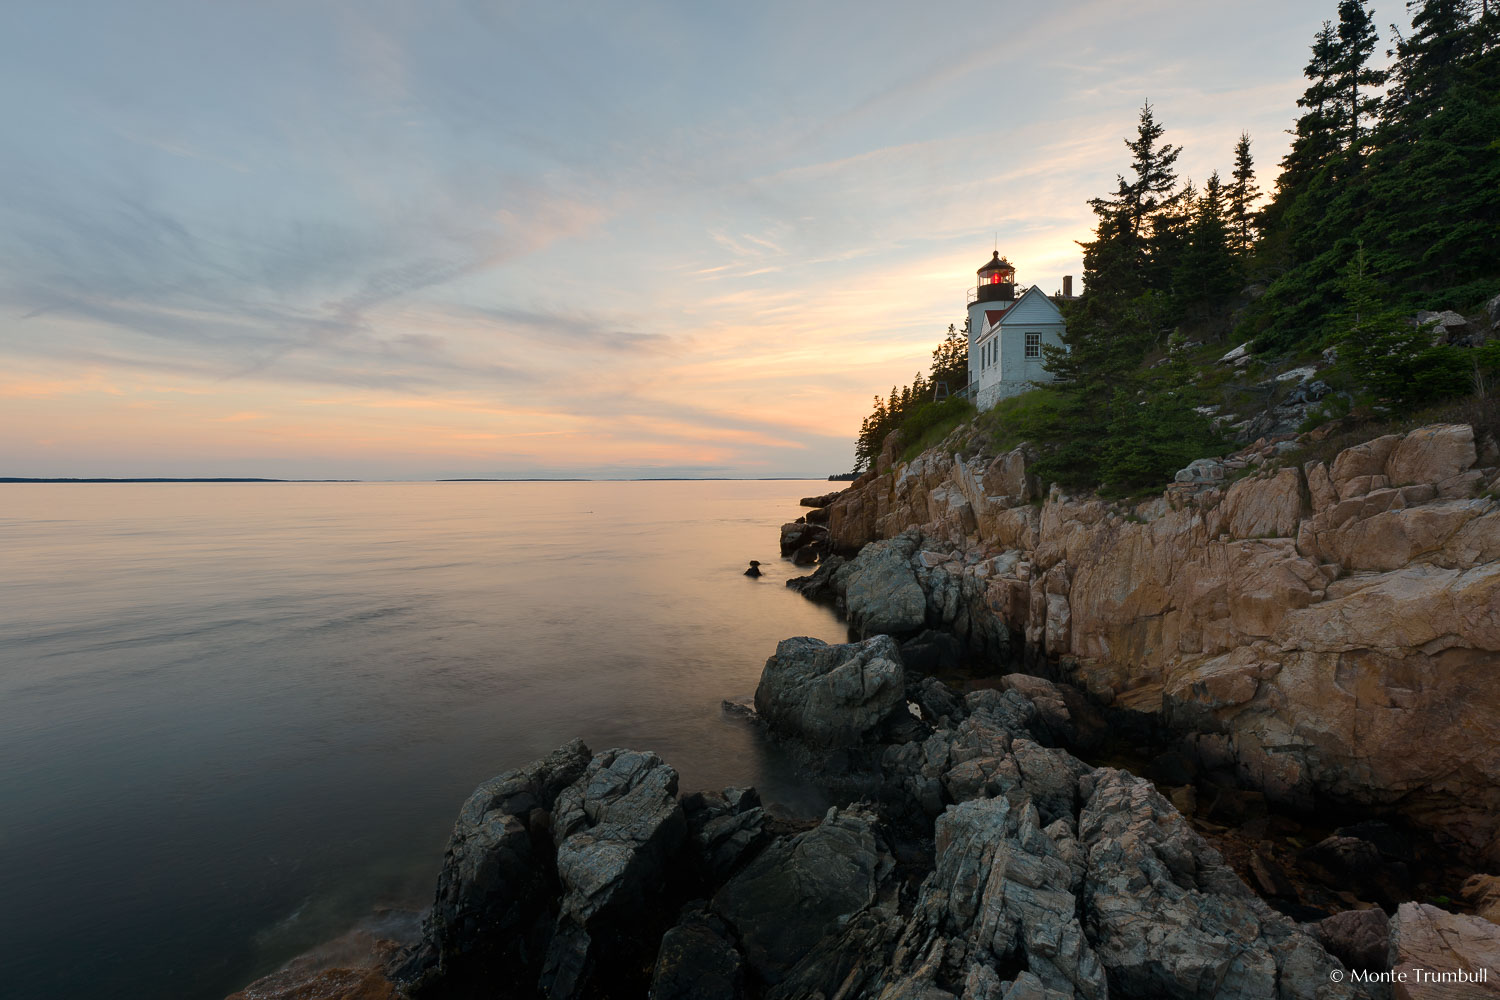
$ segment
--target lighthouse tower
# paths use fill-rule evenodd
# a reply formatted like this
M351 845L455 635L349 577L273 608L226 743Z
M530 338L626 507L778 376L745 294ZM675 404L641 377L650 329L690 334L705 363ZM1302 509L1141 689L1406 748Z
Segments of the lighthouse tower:
M977 270L977 286L971 294L968 308L970 338L979 336L997 323L1015 299L1015 268L995 251L991 259Z

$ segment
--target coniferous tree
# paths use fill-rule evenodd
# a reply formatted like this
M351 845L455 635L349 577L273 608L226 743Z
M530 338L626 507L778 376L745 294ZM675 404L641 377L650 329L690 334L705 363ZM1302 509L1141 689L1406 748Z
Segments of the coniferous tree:
M1338 87L1334 72L1338 63L1338 38L1331 22L1325 21L1314 39L1311 59L1303 71L1310 84L1296 103L1305 110L1295 123L1291 147L1283 158L1273 197L1264 214L1263 225L1281 235L1297 227L1296 220L1287 218L1298 208L1297 203L1339 147L1338 132ZM1271 250L1278 255L1272 264L1279 269L1297 264L1295 244L1290 240L1283 240Z
M1407 9L1412 12L1412 35L1404 36L1393 27L1397 39L1395 73L1396 84L1388 95L1385 122L1398 132L1405 132L1419 120L1441 106L1443 98L1458 80L1464 64L1481 38L1472 30L1473 0L1408 0Z
M1261 192L1255 182L1255 172L1250 148L1251 142L1249 133L1242 133L1235 147L1235 164L1231 183L1227 190L1228 209L1227 216L1231 245L1235 253L1243 258L1248 257L1253 247L1256 233L1256 221L1253 206Z
M951 323L945 337L932 352L932 365L930 371L930 382L935 386L939 383L944 383L949 394L956 393L967 385L968 363L967 359L969 322L966 318L962 331Z
M1198 321L1209 320L1235 289L1237 282L1237 265L1231 245L1231 232L1226 218L1225 191L1216 170L1194 203L1193 218L1185 249L1174 274L1174 289L1178 306L1191 318Z
M1372 117L1380 104L1372 89L1386 83L1386 71L1370 66L1370 58L1379 40L1367 0L1339 0L1338 46L1334 65L1337 117L1344 127L1344 150L1357 159L1361 135L1361 122Z

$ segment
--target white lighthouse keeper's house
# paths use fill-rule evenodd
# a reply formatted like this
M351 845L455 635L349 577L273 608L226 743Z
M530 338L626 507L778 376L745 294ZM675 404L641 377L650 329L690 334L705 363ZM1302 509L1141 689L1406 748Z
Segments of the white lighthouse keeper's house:
M1023 392L1033 383L1051 381L1054 377L1044 369L1043 344L1063 347L1064 319L1056 304L1035 285L1016 298L1015 268L996 252L977 272L979 284L969 294L968 386L969 396L980 410L990 409L1001 399Z

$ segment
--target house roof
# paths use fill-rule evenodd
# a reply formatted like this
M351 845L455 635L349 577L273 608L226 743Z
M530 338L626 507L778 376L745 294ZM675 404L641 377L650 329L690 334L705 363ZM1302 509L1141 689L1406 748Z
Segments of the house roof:
M1026 302L1034 296L1041 300L1056 318L1053 322L1062 322L1063 318L1061 312L1051 298L1041 291L1039 285L1033 285L1028 290L1018 297L1010 307L1006 309L994 326L1002 326L1018 314L1022 303ZM1038 321L1034 319L1025 322L1034 323Z

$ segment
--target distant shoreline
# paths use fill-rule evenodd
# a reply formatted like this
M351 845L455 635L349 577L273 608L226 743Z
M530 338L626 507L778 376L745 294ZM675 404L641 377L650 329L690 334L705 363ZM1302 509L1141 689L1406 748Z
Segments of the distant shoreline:
M254 483L461 483L488 482L499 483L534 482L724 482L821 481L821 477L804 477L782 476L745 478L727 477L643 477L622 479L558 478L468 478L425 480L289 479L218 477L194 477L182 478L148 477L110 478L101 477L87 478L72 477L46 478L0 477L0 484L111 484Z

